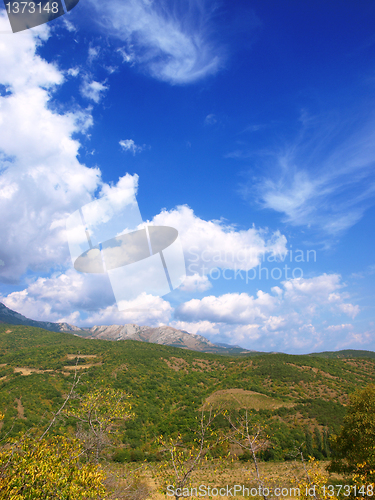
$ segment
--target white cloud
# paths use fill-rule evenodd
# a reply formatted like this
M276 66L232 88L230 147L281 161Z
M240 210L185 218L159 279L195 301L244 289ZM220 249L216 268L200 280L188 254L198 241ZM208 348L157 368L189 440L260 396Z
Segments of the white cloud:
M67 71L68 75L75 77L80 73L80 69L76 67L75 68L71 68Z
M85 133L92 124L92 118L90 112L77 109L58 114L51 105L54 91L64 83L64 74L54 64L46 62L37 52L40 45L48 39L48 27L44 26L39 29L28 30L13 36L0 37L0 82L10 90L0 97L0 214L7 214L0 219L1 246L0 258L4 265L0 267L0 281L14 283L28 270L39 272L47 272L56 267L63 269L70 262L65 225L67 216L91 200L99 188L101 196L120 197L125 191L136 190L137 176L123 176L116 185L111 186L102 183L99 168L88 168L77 160L80 143L74 136L79 133ZM7 22L4 13L0 13L0 32Z
M88 99L93 100L96 104L100 101L103 96L104 92L108 89L108 86L94 80L90 82L86 79L81 86L80 90L82 95Z
M80 326L134 323L153 326L168 324L176 328L205 336L214 342L223 342L240 345L249 349L269 351L308 352L346 347L350 346L356 348L356 341L368 346L375 338L367 332L353 332L353 325L346 323L326 325L344 314L351 316L353 306L348 301L347 294L342 292L343 285L336 275L323 275L315 278L290 280L279 287L273 287L271 294L259 290L255 297L244 293L232 293L189 300L174 311L172 305L164 299L143 293L133 300L120 305L126 309L119 311L114 302L114 297L106 275L86 275L70 270L47 278L39 278L25 289L0 298L5 305L33 319L58 322L65 321ZM333 304L327 299L333 292L335 296Z
M2 237L0 257L5 263L0 272L0 280L14 282L28 269L45 271L55 264L60 265L67 261L68 251L65 236L65 217L84 203L90 201L100 182L100 170L87 168L76 160L80 144L72 135L84 131L92 124L92 118L88 112L78 110L59 114L51 109L50 103L53 92L64 80L63 74L54 64L48 63L37 54L38 47L48 39L48 27L37 30L28 30L13 36L0 37L0 82L11 91L0 98L0 213L7 215L0 220L0 230ZM0 31L6 24L5 14L0 13Z
M368 331L361 333L360 332L356 333L352 332L344 337L342 335L337 344L336 349L357 348L359 347L367 349L374 349L373 344L374 342L375 332L373 329L372 331Z
M6 306L34 320L60 322L66 321L77 326L89 326L107 324L117 324L134 323L151 326L168 323L172 312L172 307L170 303L160 298L143 293L134 300L120 304L125 310L120 311L114 301L113 294L107 274L82 274L70 269L64 273L47 278L39 278L25 289L0 298Z
M25 289L21 291L14 292L3 298L1 300L6 306L32 319L43 321L57 321L61 318L79 310L90 312L113 305L114 300L113 293L107 275L93 274L82 274L70 269L64 273L52 276L49 278L39 278Z
M100 51L100 47L96 47L90 46L88 50L88 63L91 64L92 64L93 61L99 57Z
M133 153L134 156L137 153L141 153L144 148L144 146L140 146L135 144L134 140L130 139L126 139L128 140L120 140L119 143L121 147L122 147L124 151L129 151Z
M360 310L359 306L343 302L347 297L346 293L339 292L344 286L341 282L340 276L336 274L324 274L320 276L308 279L296 279L285 282L284 285L285 292L284 296L286 301L292 304L298 305L302 305L312 312L319 306L324 305L329 306L332 311L341 312L353 318L358 314Z
M274 350L292 352L311 352L320 348L324 344L326 348L335 348L343 338L343 332L350 330L353 325L345 324L326 327L327 319L339 318L343 314L352 317L359 312L359 307L348 302L349 295L341 290L344 288L339 275L323 275L308 279L292 279L282 283L282 288L273 286L271 294L258 291L256 297L243 293L230 293L219 296L207 296L201 299L193 299L176 308L173 326L207 336L212 342L226 342L257 350Z
M28 88L42 86L49 89L57 84L61 83L63 79L63 75L59 72L55 65L46 62L40 57L36 55L36 50L49 36L48 28L44 25L36 29L26 31L13 36L4 36L0 38L0 55L1 59L0 72L0 82L4 85L9 86L13 92L24 91ZM6 28L8 22L5 10L0 13L0 31Z
M213 323L209 321L188 322L177 320L179 321L174 321L170 322L171 326L177 329L183 330L195 334L199 333L201 335L205 336L216 335L220 333L220 328Z
M118 48L117 51L120 54L123 61L124 62L128 63L133 61L134 59L134 54L129 53L123 48Z
M354 319L358 314L360 311L360 309L358 305L346 304L339 304L339 309L345 314L349 316Z
M256 321L266 320L272 310L274 310L277 304L277 298L258 290L256 298L245 293L229 293L218 297L212 296L207 296L201 299L193 299L181 305L178 309L177 314L179 319L193 321L208 321L216 323L221 322L229 324L244 324Z
M97 15L96 20L106 32L115 37L126 42L128 48L124 53L131 54L130 59L124 58L126 62L134 59L137 63L143 65L155 78L177 84L193 82L210 74L216 73L223 64L223 52L214 44L210 35L210 25L215 6L211 5L205 0L192 0L188 2L175 2L169 7L164 3L159 3L146 0L107 0L104 11L100 0L91 0L92 5L97 9Z
M286 238L277 231L270 236L265 230L253 228L245 230L236 230L235 226L217 220L207 221L196 216L191 208L187 206L180 206L170 211L163 211L152 219L155 225L164 225L176 228L179 232L185 256L188 275L199 274L203 276L216 268L235 270L248 270L260 264L263 257L267 254L283 257L286 253Z
M66 16L64 16L63 19L63 24L68 31L72 33L77 31L77 29L72 22L66 19Z
M121 311L119 311L116 305L109 306L90 315L83 323L88 326L120 324L133 323L150 326L158 326L166 324L170 321L171 314L173 310L171 304L160 297L157 297L143 293L135 299L121 304Z
M202 292L206 291L212 287L212 285L207 276L202 276L198 274L194 274L186 277L183 283L179 288L181 290L187 292Z
M316 229L330 235L337 235L345 231L359 221L367 209L374 204L375 182L374 170L375 146L374 118L348 119L342 118L340 123L333 123L329 117L303 119L303 126L299 137L291 143L275 151L262 152L261 157L266 175L242 187L243 194L247 197L256 197L262 207L282 213L284 222L297 226L307 226L312 229ZM237 150L236 157L243 157L244 153Z
M308 279L294 279L283 283L285 291L285 298L291 302L295 303L303 301L304 302L308 301L314 296L314 302L325 303L328 301L332 301L332 298L335 294L337 298L341 298L339 293L333 294L343 286L341 283L340 276L336 274L327 275L327 273L319 276Z
M331 325L326 328L327 331L330 331L335 332L353 328L353 325L351 324L340 324L338 325Z

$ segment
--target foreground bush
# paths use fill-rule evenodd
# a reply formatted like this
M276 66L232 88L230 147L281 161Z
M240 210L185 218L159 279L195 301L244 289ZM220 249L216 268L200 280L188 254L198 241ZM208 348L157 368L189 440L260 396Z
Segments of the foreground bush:
M49 439L44 439L37 441L28 437L24 438L18 442L9 443L0 450L0 500L78 500L101 499L105 498L105 490L104 485L105 475L101 469L96 465L88 463L81 463L82 448L77 440L70 440L62 436L56 436Z

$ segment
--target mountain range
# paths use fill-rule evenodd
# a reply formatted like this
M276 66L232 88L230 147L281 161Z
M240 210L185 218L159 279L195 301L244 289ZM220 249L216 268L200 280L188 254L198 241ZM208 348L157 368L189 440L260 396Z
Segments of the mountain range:
M253 352L237 346L232 346L224 344L214 344L201 335L189 333L166 325L157 327L142 326L135 324L94 326L90 328L82 328L66 323L60 323L37 321L28 318L0 303L0 323L4 323L16 325L32 326L55 332L66 332L86 338L117 341L126 339L172 346L202 352L224 354L236 354Z

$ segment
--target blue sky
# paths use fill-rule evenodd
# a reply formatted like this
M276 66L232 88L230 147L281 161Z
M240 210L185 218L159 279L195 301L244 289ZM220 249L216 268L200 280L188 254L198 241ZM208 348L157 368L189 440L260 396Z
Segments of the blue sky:
M3 8L0 14L0 300L9 307L33 319L68 322L80 326L133 323L155 326L165 324L205 336L214 342L224 342L258 350L300 353L347 348L375 350L374 302L375 138L375 5L371 2L215 1L107 0L83 0L68 14L43 26L13 35ZM85 204L105 196L114 197L134 192L144 221L177 228L185 256L187 276L181 287L160 298L143 293L119 311L107 276L77 273L72 266L65 227L66 218Z

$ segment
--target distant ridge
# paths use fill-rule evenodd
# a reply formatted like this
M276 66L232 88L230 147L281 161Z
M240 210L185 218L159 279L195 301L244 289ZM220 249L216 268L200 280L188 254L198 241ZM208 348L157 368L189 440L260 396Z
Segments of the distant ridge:
M346 350L334 351L325 351L317 353L308 354L309 356L313 356L317 357L337 359L338 358L360 358L364 357L375 358L375 352L367 350L345 349Z
M9 324L31 326L41 328L52 331L59 332L71 332L80 331L80 328L74 326L67 323L55 323L51 322L35 321L28 318L10 309L0 302L0 322Z
M40 328L51 331L56 332L70 333L88 339L98 339L114 341L125 340L131 340L175 347L201 352L226 355L238 355L283 354L274 352L263 352L245 349L237 345L233 346L222 343L213 343L201 335L194 334L165 325L158 327L141 326L136 324L94 326L90 328L82 328L66 323L59 323L38 321L32 320L10 309L0 302L0 323L29 326ZM306 356L328 358L334 359L341 358L375 358L375 352L372 351L349 349L338 351L328 351L308 354Z
M238 346L234 346L214 344L204 337L197 334L193 334L167 326L154 327L144 326L140 326L135 324L94 326L90 328L82 328L66 323L58 323L38 321L32 320L8 308L4 304L0 303L0 323L5 323L9 324L31 326L55 332L65 332L91 339L98 339L115 341L128 339L182 348L202 352L222 354L233 354L250 353L256 351L249 351Z

